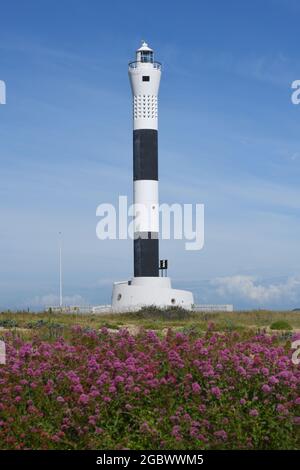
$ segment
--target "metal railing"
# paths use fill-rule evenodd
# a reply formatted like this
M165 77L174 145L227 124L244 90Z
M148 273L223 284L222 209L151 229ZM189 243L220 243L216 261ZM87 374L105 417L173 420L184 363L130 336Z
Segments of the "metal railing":
M205 313L212 312L233 312L234 309L232 304L195 304L192 309L193 311L202 312L207 312Z
M156 61L152 62L134 61L129 63L129 67L130 69L134 69L137 68L138 64L152 64L155 69L161 70L162 65L161 63Z

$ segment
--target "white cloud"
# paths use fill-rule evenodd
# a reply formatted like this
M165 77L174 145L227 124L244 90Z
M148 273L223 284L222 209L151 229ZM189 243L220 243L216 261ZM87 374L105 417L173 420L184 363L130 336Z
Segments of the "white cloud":
M288 87L293 79L293 77L297 77L299 66L299 62L292 57L281 53L269 54L260 54L254 53L246 55L242 57L224 51L219 53L209 54L202 49L195 54L195 51L191 51L196 59L192 59L192 65L195 61L197 66L204 64L207 67L236 74L238 76L249 78L272 85L283 87Z
M254 276L240 275L217 278L212 281L212 285L216 287L216 291L220 296L228 298L232 297L255 302L258 304L278 302L284 301L285 298L291 301L295 300L300 297L300 278L292 277L287 278L284 282L267 284L265 283L260 283Z

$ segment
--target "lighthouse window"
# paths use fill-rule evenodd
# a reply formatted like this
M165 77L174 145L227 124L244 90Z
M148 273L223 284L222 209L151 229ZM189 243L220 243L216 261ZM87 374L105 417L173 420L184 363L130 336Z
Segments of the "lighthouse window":
M141 51L141 62L147 63L148 62L153 62L153 52L151 51Z
M147 82L151 81L150 80L150 76L142 76L142 81Z

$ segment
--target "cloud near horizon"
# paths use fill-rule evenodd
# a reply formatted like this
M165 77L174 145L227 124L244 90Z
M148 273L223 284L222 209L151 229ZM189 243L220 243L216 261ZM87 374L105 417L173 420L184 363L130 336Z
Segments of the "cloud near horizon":
M48 307L53 306L59 306L59 296L51 293L41 296L36 296L29 301L30 307L35 309ZM63 296L63 305L72 306L83 306L88 304L82 296L77 294L70 296Z
M292 302L300 301L300 278L296 277L288 277L284 282L267 284L264 282L260 282L255 276L241 275L235 275L233 276L220 277L211 281L211 283L215 288L218 295L225 298L237 298L246 301L254 302L259 305L271 303L280 303L286 300Z
M273 309L271 308L285 309L294 308L300 305L300 277L293 276L277 282L248 275L235 275L231 276L218 277L207 281L200 282L188 282L182 287L193 291L197 305L210 303L215 304L233 304L236 310L243 309L260 308ZM77 294L62 297L64 306L90 306L99 305L103 303L96 300L98 297L98 285L95 288L90 290L87 297ZM55 306L59 305L59 296L51 293L40 296L36 296L26 303L34 312L51 306ZM106 282L101 286L111 293L111 283Z

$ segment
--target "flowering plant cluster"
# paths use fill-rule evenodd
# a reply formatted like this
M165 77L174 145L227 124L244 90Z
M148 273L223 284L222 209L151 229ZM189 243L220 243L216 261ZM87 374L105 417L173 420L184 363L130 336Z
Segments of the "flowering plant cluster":
M165 336L158 336L155 332L145 330L134 336L126 330L110 333L104 328L98 331L74 327L70 339L59 338L53 342L46 342L36 337L27 342L11 334L7 336L7 364L0 366L0 449L258 449L296 449L299 445L299 399L300 368L292 364L289 345L281 346L275 336L231 333L219 333L209 330L203 337L169 330Z

